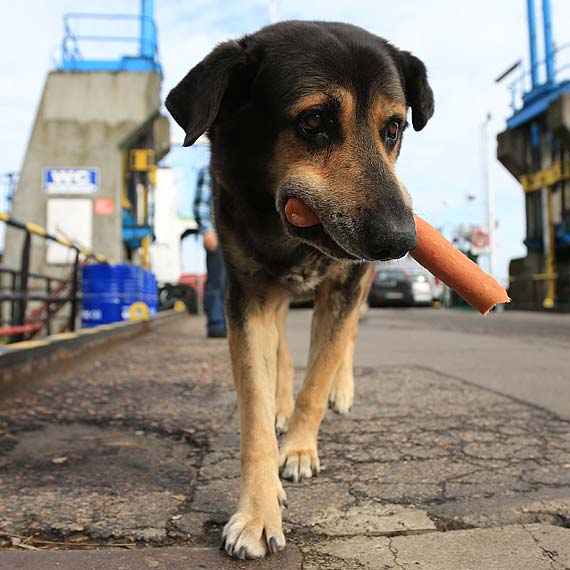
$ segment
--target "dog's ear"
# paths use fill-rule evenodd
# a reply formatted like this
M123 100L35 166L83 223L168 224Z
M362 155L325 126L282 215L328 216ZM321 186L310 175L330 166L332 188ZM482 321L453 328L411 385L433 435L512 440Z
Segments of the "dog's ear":
M191 70L176 87L171 90L164 103L176 122L187 132L183 145L190 146L212 125L218 113L222 99L227 88L231 77L235 70L246 63L246 56L245 51L237 41L229 41L221 44Z
M397 61L403 76L407 102L412 110L412 122L413 126L416 131L423 129L434 112L434 99L433 92L428 82L426 68L423 62L409 52L400 50L397 56Z

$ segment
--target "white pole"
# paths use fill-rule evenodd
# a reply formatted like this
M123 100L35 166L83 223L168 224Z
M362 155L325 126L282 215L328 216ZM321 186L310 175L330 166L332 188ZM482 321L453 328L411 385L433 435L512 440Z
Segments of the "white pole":
M278 21L277 10L277 0L269 0L268 8L268 12L269 20L270 24L274 24Z
M489 239L488 253L489 275L494 276L495 266L494 268L496 246L495 239L495 228L496 224L494 202L494 192L491 177L491 167L489 141L489 128L491 120L491 115L489 112L483 125L483 146L484 178L486 195L487 215L487 223Z

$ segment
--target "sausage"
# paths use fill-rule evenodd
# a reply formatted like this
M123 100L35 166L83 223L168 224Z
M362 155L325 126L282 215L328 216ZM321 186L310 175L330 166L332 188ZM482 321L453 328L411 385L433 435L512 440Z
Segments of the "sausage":
M301 200L297 198L289 198L285 205L285 215L290 223L298 227L309 227L321 223L320 220L315 212Z
M411 256L434 275L442 281L482 314L486 315L496 304L510 302L506 290L492 277L483 271L479 266L458 250L433 227L419 216L415 217L418 246L410 252Z

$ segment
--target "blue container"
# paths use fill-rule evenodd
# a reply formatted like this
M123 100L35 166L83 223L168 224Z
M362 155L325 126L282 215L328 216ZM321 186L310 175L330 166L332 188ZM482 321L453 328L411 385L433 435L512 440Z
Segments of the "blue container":
M148 270L144 269L142 271L142 285L140 301L148 305L149 289L149 276L150 274Z
M82 288L81 321L82 327L89 328L105 324L121 321L120 303L114 266L106 264L101 264L97 265L87 265L82 268Z
M143 295L141 300L148 306L150 315L152 316L156 314L158 307L158 295L156 278L153 273L147 270L143 270Z
M142 282L142 269L137 266L129 264L120 264L115 266L115 271L117 283L117 288L119 303L119 320L129 320L130 310L131 305L136 302L141 300Z
M81 315L82 327L86 328L130 319L130 309L133 303L142 302L148 306L150 316L155 315L158 310L158 294L156 278L150 271L145 270L138 266L129 264L121 264L114 266L106 264L84 266L82 273L83 286Z
M158 297L158 286L157 282L156 277L153 273L150 273L149 296L149 307L151 315L155 315L158 311L159 300Z

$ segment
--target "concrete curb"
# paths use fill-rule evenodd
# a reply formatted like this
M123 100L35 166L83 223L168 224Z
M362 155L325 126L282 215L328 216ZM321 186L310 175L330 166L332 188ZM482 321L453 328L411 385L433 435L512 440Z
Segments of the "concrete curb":
M170 310L159 313L148 321L123 321L92 328L80 329L75 332L63 333L52 335L35 340L0 346L0 388L4 388L9 385L19 381L42 367L52 366L75 358L87 350L101 347L111 341L124 340L137 336L144 333L154 326L186 314L187 313Z
M0 553L0 570L26 570L30 569L53 570L140 570L144 569L163 570L246 570L301 570L302 557L297 548L290 544L284 551L261 560L253 561L242 561L231 559L217 548L181 548L143 549L128 551L106 550L77 551L5 552Z
M310 554L308 547L302 550L315 558L315 551L325 557L326 565L317 556L315 561L304 562L303 570L320 570L324 567L331 570L427 570L567 570L570 559L570 529L544 524L533 524L484 529L474 529L440 533L430 533L412 536L382 537L356 536L312 544Z

